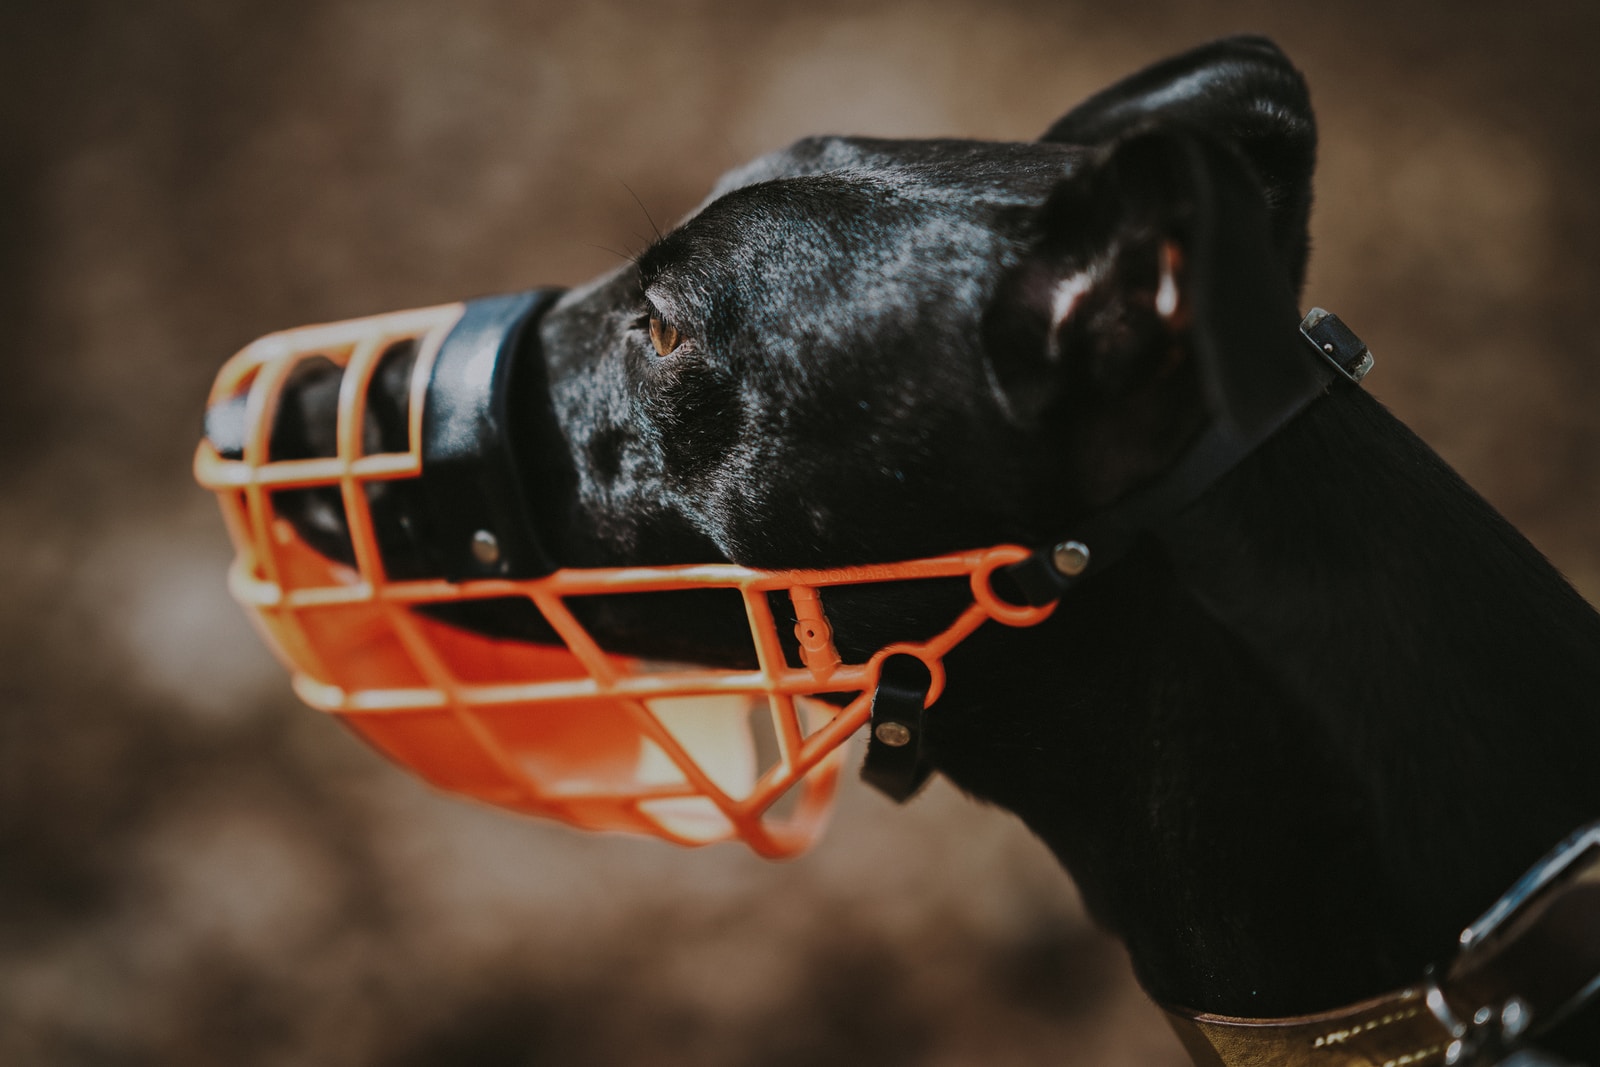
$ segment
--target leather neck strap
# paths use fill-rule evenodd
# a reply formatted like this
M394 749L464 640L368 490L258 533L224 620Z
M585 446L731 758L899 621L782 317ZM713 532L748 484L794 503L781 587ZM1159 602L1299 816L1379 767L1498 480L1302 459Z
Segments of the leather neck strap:
M1446 1050L1455 1037L1428 1009L1422 991L1412 988L1322 1014L1274 1019L1237 1018L1164 1007L1165 1015L1197 1067L1414 1067L1433 1067L1444 1062Z
M1575 832L1535 866L1460 936L1461 951L1444 969L1432 969L1418 985L1325 1013L1274 1019L1239 1018L1162 1006L1171 1025L1198 1067L1435 1067L1440 1064L1491 1063L1559 1025L1600 995L1600 822Z

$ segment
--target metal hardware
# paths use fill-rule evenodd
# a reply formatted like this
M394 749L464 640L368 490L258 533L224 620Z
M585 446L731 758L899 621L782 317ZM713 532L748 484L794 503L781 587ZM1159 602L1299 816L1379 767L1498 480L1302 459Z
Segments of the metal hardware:
M1600 822L1581 828L1559 844L1525 875L1486 912L1460 934L1459 942L1463 952L1482 943L1516 913L1520 912L1537 893L1579 862L1592 849L1600 849Z
M882 722L875 728L874 735L880 742L894 748L901 748L908 744L912 738L911 730L903 724L896 722Z
M492 532L485 530L478 530L472 536L471 551L475 560L486 566L493 565L499 561L501 553L499 542Z
M1313 307L1300 324L1300 332L1315 349L1345 377L1353 383L1359 383L1374 366L1374 357L1364 342L1335 315L1321 308Z
M1526 1003L1520 997L1512 996L1503 1005L1500 1014L1500 1030L1505 1039L1514 1040L1526 1032L1532 1020L1532 1015Z
M1087 569L1090 559L1090 550L1086 545L1078 541L1065 541L1055 546L1051 556L1052 564L1057 571L1068 577L1077 577Z
M1458 1018L1445 998L1437 980L1436 968L1430 966L1425 980L1425 1003L1429 1010L1440 1023L1453 1037L1459 1039L1468 1033L1468 1026Z
M1471 1026L1450 1025L1453 1015L1441 996L1434 1002L1439 988L1429 980L1428 1005L1452 1033L1454 1038L1444 1051L1444 1067L1465 1067L1470 1064L1492 1064L1504 1066L1509 1061L1502 1058L1516 1051L1519 1041L1528 1032L1533 1020L1533 1014L1528 1004L1518 996L1512 995L1496 1008L1489 1005L1480 1006L1473 1014Z

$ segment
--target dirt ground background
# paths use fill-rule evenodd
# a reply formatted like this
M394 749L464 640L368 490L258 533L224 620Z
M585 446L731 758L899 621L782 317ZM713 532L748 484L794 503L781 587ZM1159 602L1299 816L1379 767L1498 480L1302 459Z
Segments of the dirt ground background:
M1380 357L1370 386L1529 534L1594 599L1600 595L1600 357L1591 304L1599 280L1600 6L1584 3L1083 3L520 3L510 2L9 2L0 14L0 594L0 1062L10 1065L431 1065L1180 1064L1174 1043L1132 983L1119 948L1089 928L1068 882L1015 821L937 786L903 811L850 782L832 832L811 856L772 866L729 846L689 854L661 844L580 835L435 796L297 702L222 587L228 550L213 506L187 472L205 390L220 361L251 337L282 327L592 276L649 233L634 193L659 221L688 210L723 168L813 131L1030 138L1086 93L1147 61L1229 31L1273 34L1308 74L1322 122L1322 158L1309 300L1339 310Z

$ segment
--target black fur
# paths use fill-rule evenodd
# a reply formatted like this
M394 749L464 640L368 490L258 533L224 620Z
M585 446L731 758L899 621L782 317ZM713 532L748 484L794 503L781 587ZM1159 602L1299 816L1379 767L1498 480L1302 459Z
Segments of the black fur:
M1004 542L1040 545L1159 474L1211 419L1260 420L1265 381L1303 374L1311 356L1293 332L1305 263L1315 132L1304 82L1270 42L1235 38L1174 58L1090 99L1033 144L812 138L729 175L692 217L629 266L566 295L540 324L544 367L525 432L539 437L541 534L564 565L730 560L760 568L893 560ZM1014 811L1060 856L1098 919L1126 941L1141 980L1156 999L1229 1014L1274 1015L1325 1009L1407 984L1451 952L1455 935L1565 832L1600 815L1599 618L1534 549L1371 397L1342 382L1127 559L1065 599L1049 623L1024 631L988 627L950 657L948 692L929 715L929 746L938 769L969 793ZM947 608L944 589L831 593L840 643L867 652ZM678 616L668 628L702 660L748 658L743 627ZM623 608L595 617L615 646L650 649L661 621ZM645 328L655 315L689 338L676 353L657 356ZM1084 293L1063 319L1056 296L1076 276ZM1162 269L1176 273L1180 305L1158 299Z

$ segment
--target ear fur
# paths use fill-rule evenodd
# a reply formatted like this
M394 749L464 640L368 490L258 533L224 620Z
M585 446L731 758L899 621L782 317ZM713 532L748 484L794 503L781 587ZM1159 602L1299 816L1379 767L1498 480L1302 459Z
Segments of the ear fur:
M1036 240L1017 265L1004 276L984 319L984 339L999 390L1016 423L1027 428L1069 423L1080 437L1088 426L1105 438L1091 447L1130 470L1147 472L1162 456L1127 457L1128 449L1170 449L1176 421L1192 430L1210 420L1225 420L1247 434L1274 418L1276 399L1316 372L1295 350L1298 317L1294 288L1274 245L1265 200L1252 170L1231 146L1194 131L1158 127L1136 132L1113 144L1057 187L1036 218Z
M1153 65L1090 97L1056 122L1040 140L1091 146L1107 144L1154 123L1183 125L1233 145L1250 164L1265 196L1272 237L1297 295L1303 283L1308 249L1307 231L1316 148L1316 128L1305 81L1275 44L1263 37L1239 36L1213 42Z

